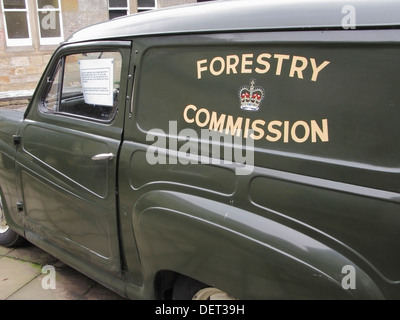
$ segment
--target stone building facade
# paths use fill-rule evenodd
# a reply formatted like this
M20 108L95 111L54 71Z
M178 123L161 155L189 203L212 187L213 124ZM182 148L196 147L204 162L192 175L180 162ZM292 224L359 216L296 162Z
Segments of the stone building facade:
M0 0L0 92L8 92L25 90L30 91L34 90L52 54L61 42L69 37L74 32L89 25L105 21L123 15L170 6L201 2L207 0Z

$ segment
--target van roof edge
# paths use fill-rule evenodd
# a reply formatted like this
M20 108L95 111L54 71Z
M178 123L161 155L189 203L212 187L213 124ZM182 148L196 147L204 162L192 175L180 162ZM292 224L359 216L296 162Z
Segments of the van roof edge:
M400 1L394 0L352 0L350 6L348 0L329 0L323 1L313 0L221 0L217 1L174 7L169 7L131 15L86 27L70 36L64 43L71 43L92 40L173 34L224 32L252 31L270 30L342 28L349 22L349 15L353 14L356 28L381 27L400 27Z

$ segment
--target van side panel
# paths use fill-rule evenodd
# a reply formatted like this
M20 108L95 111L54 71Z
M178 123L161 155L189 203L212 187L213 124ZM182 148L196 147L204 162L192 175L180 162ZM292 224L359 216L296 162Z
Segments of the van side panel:
M229 258L244 253L237 247L251 248L247 268L242 274L275 275L281 280L283 264L285 274L302 288L307 286L306 280L323 273L332 297L347 297L361 293L361 285L354 291L345 290L341 282L346 276L343 267L354 266L359 281L369 288L367 296L374 298L390 293L399 296L397 283L400 279L399 234L400 173L398 139L399 134L400 32L396 30L359 31L353 31L267 32L144 38L135 40L135 85L131 116L126 123L125 141L122 147L121 168L129 168L129 175L120 175L121 219L124 245L137 241L141 260L141 268L127 264L135 273L143 272L145 281L160 270L168 269L191 276L198 276L251 298L249 291L236 289L231 283L238 280L238 274L220 273L219 280L208 278L197 270L210 256L224 268L239 268L236 259L228 262ZM267 297L288 298L283 291ZM241 216L240 233L237 224L229 221ZM240 163L247 165L248 171L240 171ZM301 290L289 298L301 298ZM218 260L219 253L227 259L224 263ZM322 282L311 284L319 289ZM185 263L183 257L192 259ZM327 263L326 254L332 259ZM192 250L189 256L185 250Z

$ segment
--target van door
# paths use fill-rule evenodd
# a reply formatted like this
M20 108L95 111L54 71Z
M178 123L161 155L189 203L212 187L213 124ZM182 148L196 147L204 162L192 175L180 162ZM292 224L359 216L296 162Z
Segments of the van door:
M122 137L124 112L131 42L100 42L69 46L60 49L53 57L28 110L20 132L20 145L17 156L17 172L21 193L21 201L20 206L23 210L28 239L39 246L50 243L67 250L62 252L73 253L79 263L83 260L93 263L109 271L120 272L120 259L117 214L117 191L116 176L118 155Z

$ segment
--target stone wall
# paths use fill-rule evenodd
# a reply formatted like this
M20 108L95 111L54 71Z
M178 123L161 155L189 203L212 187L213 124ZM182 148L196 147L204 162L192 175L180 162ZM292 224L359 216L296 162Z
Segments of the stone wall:
M108 20L108 0L62 0L62 6L64 25L64 34L66 39L73 33L78 30L90 25Z
M36 17L36 12L29 12L30 16L32 39L32 46L22 47L6 47L5 31L2 16L0 19L0 92L8 91L27 90L31 90L35 89L40 78L50 59L52 54L58 45L48 46L40 45L38 36ZM89 25L109 20L108 19L108 9L107 0L61 0L63 24L64 38L66 39L74 32ZM29 8L35 8L36 4L36 0L27 0ZM1 9L0 5L0 14L2 14Z
M50 50L48 53L32 53L28 55L22 53L0 56L0 91L15 90L30 90L35 88L51 56Z

